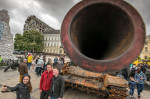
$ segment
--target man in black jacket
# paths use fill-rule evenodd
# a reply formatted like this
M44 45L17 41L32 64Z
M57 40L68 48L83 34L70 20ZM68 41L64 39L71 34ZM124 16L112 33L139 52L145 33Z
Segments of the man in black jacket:
M62 99L63 97L65 86L64 78L59 74L59 70L56 66L53 70L53 72L54 78L53 76L52 81L51 92L50 99Z

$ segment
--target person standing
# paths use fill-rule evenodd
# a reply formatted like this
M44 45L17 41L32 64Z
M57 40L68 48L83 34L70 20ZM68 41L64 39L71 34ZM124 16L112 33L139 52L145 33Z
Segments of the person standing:
M134 97L134 92L136 84L136 83L133 77L130 77L129 85L128 83L130 90L130 91L129 95L130 93L130 97Z
M59 64L63 64L63 62L61 58L61 56L57 62Z
M122 75L123 75L125 80L129 79L128 78L128 71L125 67L122 71Z
M130 76L133 77L135 77L136 69L136 67L134 63L133 66L131 70Z
M2 58L0 54L0 64L2 62Z
M37 75L37 65L39 57L37 57L35 63L35 72Z
M141 64L141 70L144 74L146 72L146 68L144 64Z
M64 65L65 61L65 57L61 57L62 62Z
M34 56L32 63L32 72L34 70L36 63L36 58Z
M55 63L57 63L58 59L59 58L55 57L54 62Z
M32 64L32 57L31 53L30 53L27 58L28 62L27 64L28 66L29 71Z
M144 82L147 78L143 72L139 69L138 69L136 74L135 75L135 80L137 83L137 87L138 95L138 99L142 96L140 94L143 90L144 86Z
M11 92L16 91L16 97L17 95L16 99L30 99L30 94L32 90L32 86L30 80L31 79L30 75L26 74L24 75L23 75L21 83L18 84L14 87L10 87L6 85L5 84L2 88L2 92Z
M47 64L47 70L43 72L42 76L41 77L39 90L40 94L40 99L48 99L50 91L51 85L51 81L53 77L53 73L52 66L49 64Z
M44 64L44 62L42 56L38 59L37 65L36 69L37 67L37 73L36 73L38 77L40 75L41 77L42 68Z
M52 84L51 88L50 99L62 99L63 97L64 92L65 88L65 84L64 79L59 73L59 69L55 67L53 70L53 73L54 77L52 79Z
M27 59L24 59L24 62L19 65L18 69L20 76L19 82L21 82L22 78L22 77L24 74L28 74Z
M46 69L46 56L43 56L43 60L44 62L42 70L43 73Z

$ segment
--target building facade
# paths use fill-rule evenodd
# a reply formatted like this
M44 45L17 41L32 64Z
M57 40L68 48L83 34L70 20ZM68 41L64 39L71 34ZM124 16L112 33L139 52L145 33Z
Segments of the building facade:
M31 16L29 16L26 20L24 26L24 31L27 31L32 30L37 31L41 33L46 32L44 31L54 30L54 29L42 21L35 16L33 15Z
M43 52L46 53L61 54L65 54L64 51L64 50L61 43L60 32L59 30L49 30L51 31L47 31L43 33L44 37L44 47Z
M44 36L44 47L43 52L45 53L60 54L64 54L64 50L61 43L60 35L60 31L58 30L56 30L51 27L36 17L37 16L31 15L33 16L30 16L26 19L24 27L24 31L27 31L32 30L37 31L43 34Z
M146 37L143 49L140 55L141 59L149 59L150 57L150 35L146 36Z

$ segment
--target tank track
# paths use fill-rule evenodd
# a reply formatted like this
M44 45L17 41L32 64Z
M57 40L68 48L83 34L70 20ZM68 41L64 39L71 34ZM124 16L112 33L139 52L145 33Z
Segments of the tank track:
M97 89L87 87L80 85L75 84L67 82L65 83L66 85L66 87L70 87L74 89L75 88L88 93L93 93L99 96L106 97L106 99L127 99L125 98L129 95L127 95L127 91L126 88L123 88L115 86L110 86L108 87L108 91L97 90Z
M107 99L126 99L127 95L128 97L127 93L127 89L125 88L123 88L115 86L109 86L108 91L109 89L109 98Z
M65 86L68 87L70 87L74 89L75 88L82 91L89 93L93 93L98 95L99 96L106 97L106 94L108 94L108 92L99 90L92 88L84 86L71 83L67 82L65 82Z

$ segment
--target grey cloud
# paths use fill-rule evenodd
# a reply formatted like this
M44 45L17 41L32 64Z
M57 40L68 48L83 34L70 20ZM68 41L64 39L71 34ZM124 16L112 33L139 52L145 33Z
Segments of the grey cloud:
M5 9L9 11L10 18L11 22L11 30L13 34L18 33L22 33L23 29L24 21L25 23L26 18L30 15L36 15L39 19L43 19L41 15L42 14L47 14L51 16L56 18L59 22L59 24L61 24L66 14L77 2L82 1L80 0L33 0L35 1L42 7L38 8L34 7L36 6L32 6L33 3L28 4L29 8L24 7L25 3L19 4L17 3L21 1L23 2L30 1L28 0L0 0L0 10L3 9ZM150 34L150 30L148 26L150 26L150 19L149 21L150 15L149 11L150 9L150 0L124 0L128 2L136 8L143 18L145 23L146 24L148 33L146 34ZM47 24L52 22L46 22ZM20 26L21 24L22 26Z
M79 1L75 0L77 1L71 0L36 0L41 4L42 8L42 11L45 13L47 13L53 16L57 17L58 20L62 22L63 19L66 14L71 8L76 3Z

